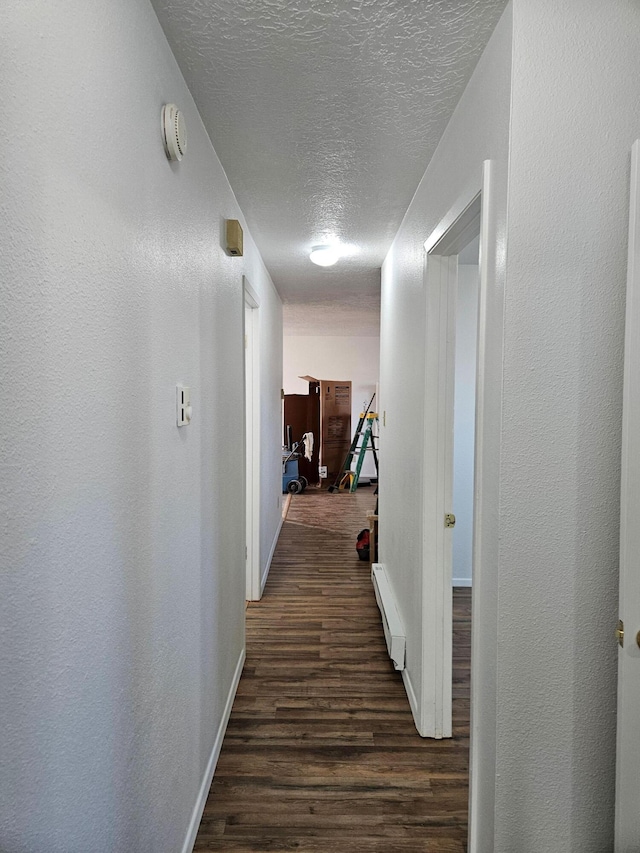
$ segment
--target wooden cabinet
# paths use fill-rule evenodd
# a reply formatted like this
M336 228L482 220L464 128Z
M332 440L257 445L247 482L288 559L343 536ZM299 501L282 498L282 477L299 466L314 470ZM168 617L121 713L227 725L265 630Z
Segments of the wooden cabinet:
M341 469L351 443L351 381L325 380L317 380L312 377L305 376L301 377L309 382L309 395L290 394L284 395L284 434L283 445L288 445L287 428L291 426L292 442L299 442L304 432L312 432L314 437L314 448L312 461L300 460L299 472L312 484L320 483L318 470L319 466L327 467L327 478L322 480L321 484L326 487L334 483Z

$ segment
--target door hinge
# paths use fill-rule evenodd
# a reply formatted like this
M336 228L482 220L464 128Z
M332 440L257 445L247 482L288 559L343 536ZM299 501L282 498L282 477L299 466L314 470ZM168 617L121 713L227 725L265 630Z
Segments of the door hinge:
M618 642L621 647L624 647L624 624L622 620L619 620L617 626L615 634Z
M451 513L447 513L445 516L445 528L454 528L456 522L455 515Z

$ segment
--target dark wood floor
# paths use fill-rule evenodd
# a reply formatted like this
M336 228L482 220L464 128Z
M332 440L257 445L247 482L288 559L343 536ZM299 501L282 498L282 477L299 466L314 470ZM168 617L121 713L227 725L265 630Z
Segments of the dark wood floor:
M247 660L194 850L247 852L296 850L305 853L393 853L406 850L424 853L464 853L467 834L469 702L470 590L454 591L454 739L437 741L418 737L399 672L395 672L387 654L367 564L356 559L355 540L376 500L369 489L361 489L356 494L309 491L293 497L262 600L247 608Z

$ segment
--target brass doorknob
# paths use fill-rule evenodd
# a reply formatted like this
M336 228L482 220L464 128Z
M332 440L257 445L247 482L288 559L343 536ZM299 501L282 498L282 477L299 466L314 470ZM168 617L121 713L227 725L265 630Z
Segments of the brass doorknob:
M636 642L639 648L640 648L640 630L639 630L636 636Z

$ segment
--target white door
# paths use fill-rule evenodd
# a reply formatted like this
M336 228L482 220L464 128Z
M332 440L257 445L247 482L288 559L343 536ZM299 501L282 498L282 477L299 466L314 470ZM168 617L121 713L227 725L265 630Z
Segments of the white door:
M260 416L259 353L259 308L257 298L245 276L244 282L245 381L246 491L246 600L259 600L262 593L260 567Z
M635 142L632 154L625 352L621 504L620 603L619 615L624 632L619 650L615 853L640 853L640 172L640 141Z

